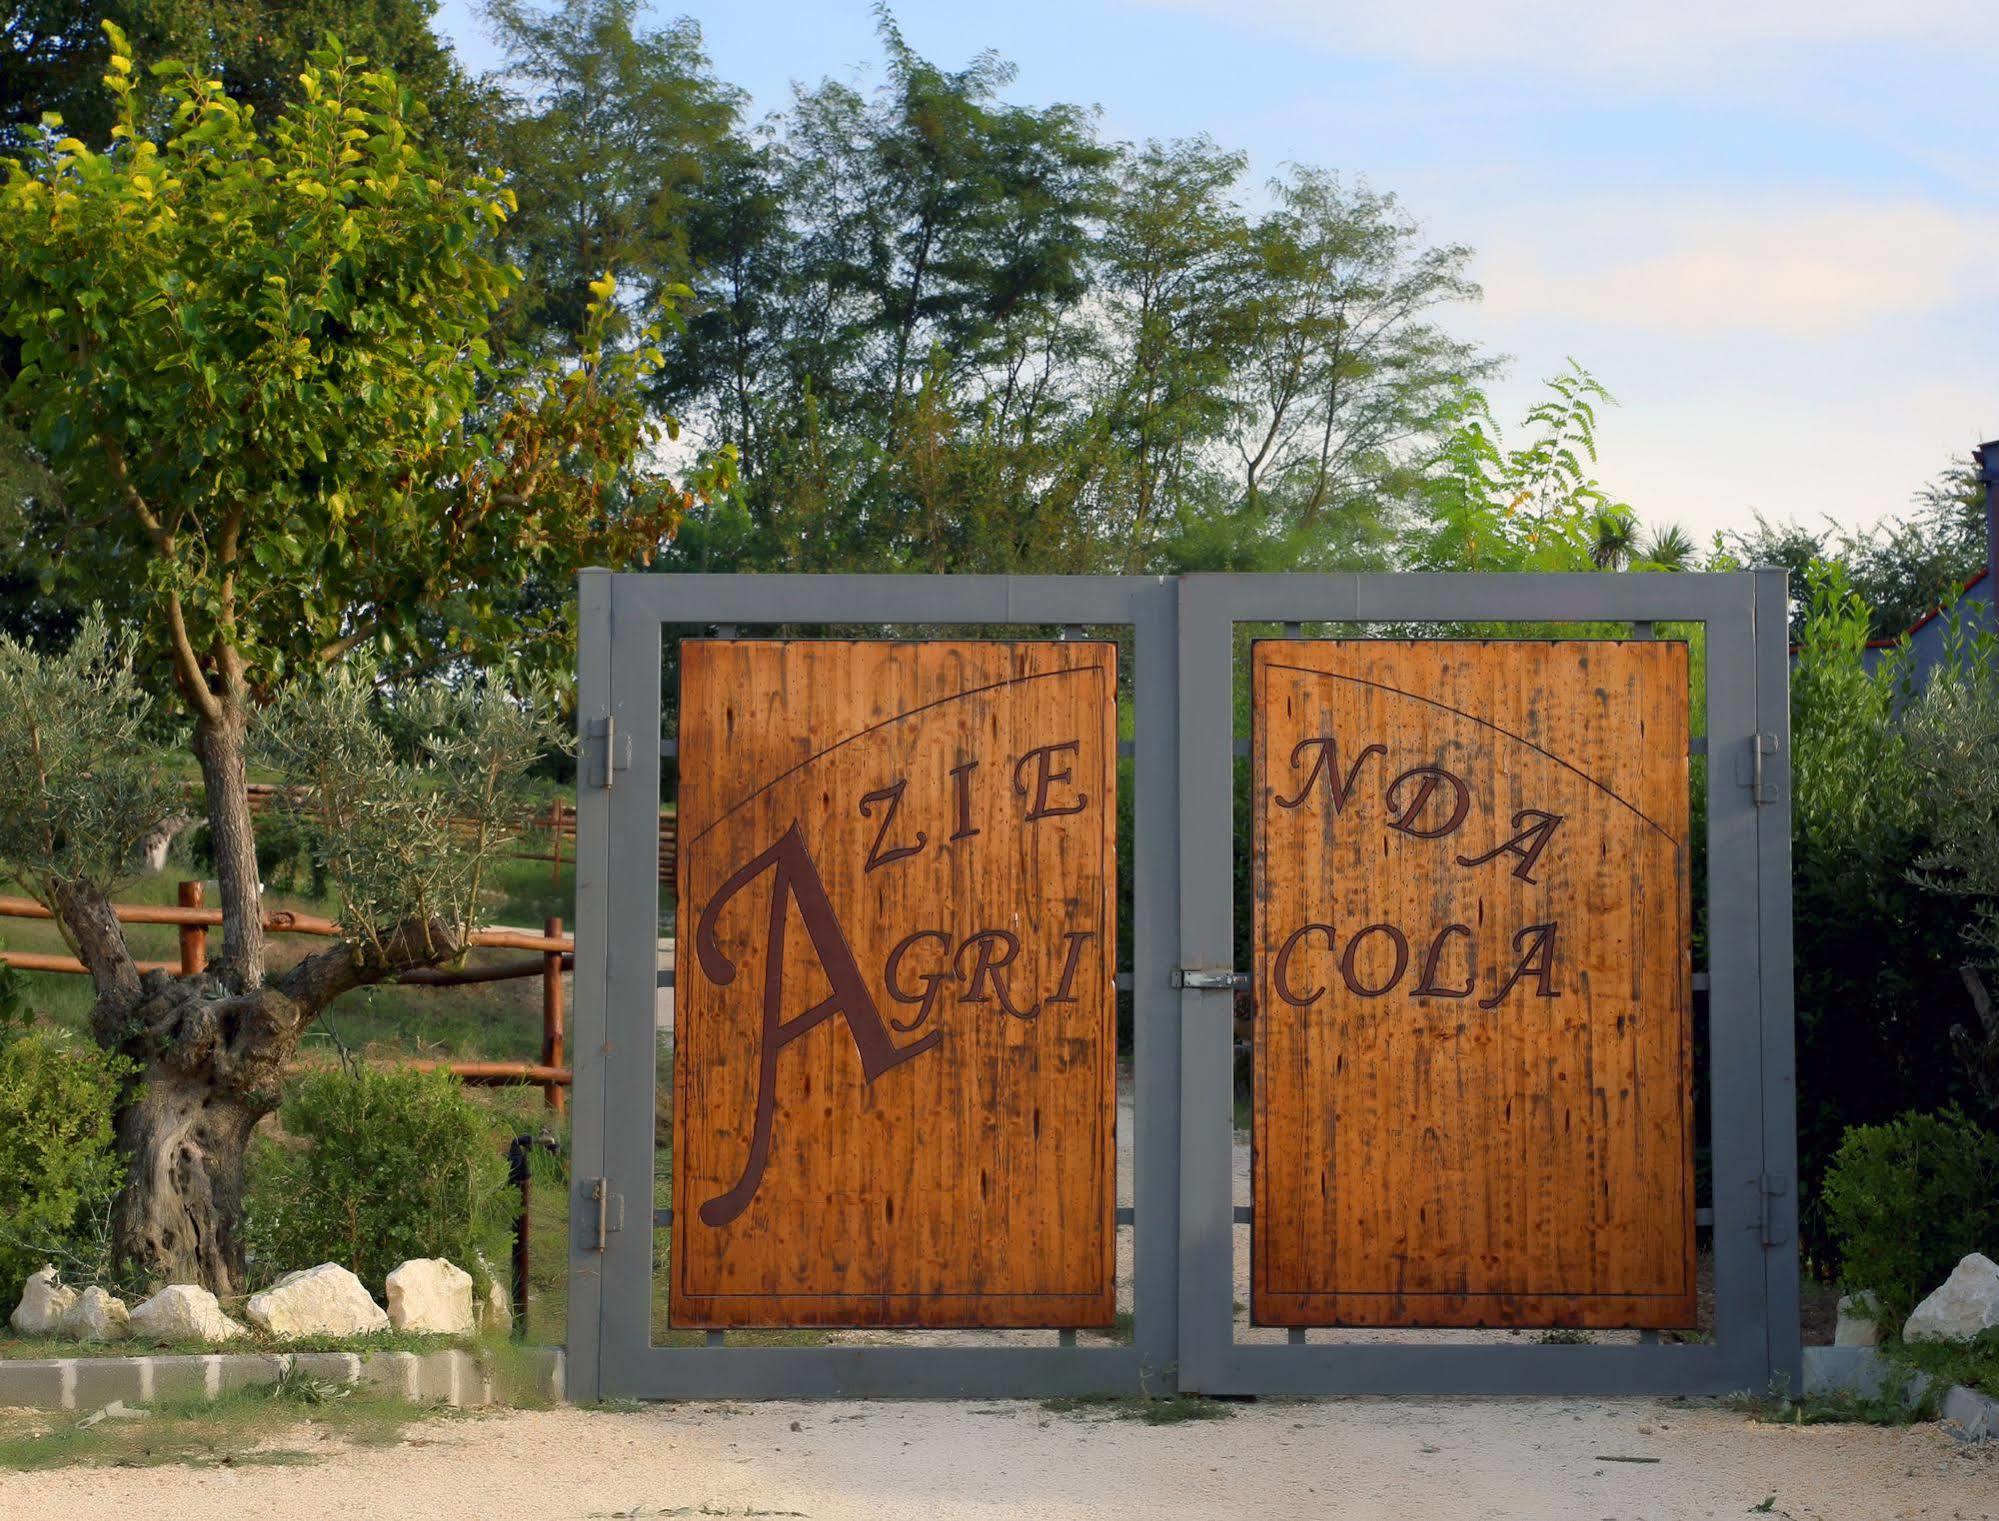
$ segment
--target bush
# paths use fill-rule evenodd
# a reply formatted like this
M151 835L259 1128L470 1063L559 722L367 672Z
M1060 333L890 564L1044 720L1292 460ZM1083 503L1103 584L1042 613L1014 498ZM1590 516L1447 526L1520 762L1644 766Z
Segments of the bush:
M112 1124L120 1088L130 1064L84 1043L50 1033L33 1031L0 1041L0 1312L11 1312L24 1277L49 1261L84 1279L101 1277L107 1266L109 1208L123 1177Z
M267 1281L286 1271L333 1260L351 1269L375 1294L384 1294L386 1275L409 1257L445 1257L477 1275L476 1256L500 1261L512 1212L502 1138L491 1114L472 1100L452 1073L399 1068L310 1074L298 1082L281 1110L283 1137L262 1137L252 1150L245 1226L254 1280Z
M1935 1114L1910 1113L1884 1124L1849 1128L1827 1174L1823 1196L1830 1226L1844 1259L1843 1281L1852 1290L1871 1289L1880 1297L1884 1329L1896 1329L1918 1301L1941 1283L1966 1253L1994 1248L1999 1239L1999 1192L1992 1184L1999 1175L1999 1140L1954 1107Z
M1868 615L1835 566L1816 566L1801 591L1806 608L1791 683L1793 746L1793 863L1801 1240L1815 1267L1836 1267L1831 1225L1819 1203L1828 1168L1850 1126L1884 1124L1909 1111L1933 1111L1969 1097L1963 1070L1951 1052L1950 1028L1964 1018L1967 1002L1960 973L1973 904L1923 887L1912 875L1933 846L1933 820L1899 717L1912 697L1905 654L1867 651Z

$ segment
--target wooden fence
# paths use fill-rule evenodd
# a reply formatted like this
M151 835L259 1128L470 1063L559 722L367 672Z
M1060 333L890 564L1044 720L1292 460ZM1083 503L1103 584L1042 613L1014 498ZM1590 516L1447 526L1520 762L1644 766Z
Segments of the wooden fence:
M575 857L576 813L559 797L544 811L535 813L526 823L528 834L508 853L513 859L550 862L550 882L558 882L562 864ZM675 814L660 812L658 823L659 851L658 881L669 885L674 882L677 857L677 831ZM252 783L247 788L252 813L266 812L278 802L284 789L270 784ZM529 849L537 836L547 839L547 850ZM467 819L453 821L466 829L474 827L475 821Z
M551 916L540 934L506 928L473 931L471 946L526 951L534 955L489 966L413 969L394 980L405 985L445 987L540 976L542 983L543 1045L538 1062L417 1060L407 1064L423 1070L445 1067L472 1085L540 1085L548 1108L561 1112L573 1074L565 1064L565 1016L562 973L574 965L574 938L563 931L563 919ZM208 930L222 922L221 910L206 906L202 882L181 881L176 905L114 905L117 918L124 923L173 925L179 928L179 958L175 961L139 961L140 971L159 970L194 976L206 967ZM272 908L262 915L267 932L338 938L341 928L329 918ZM0 961L23 970L86 975L88 969L74 956L0 950ZM31 898L0 895L0 918L48 920L54 916Z

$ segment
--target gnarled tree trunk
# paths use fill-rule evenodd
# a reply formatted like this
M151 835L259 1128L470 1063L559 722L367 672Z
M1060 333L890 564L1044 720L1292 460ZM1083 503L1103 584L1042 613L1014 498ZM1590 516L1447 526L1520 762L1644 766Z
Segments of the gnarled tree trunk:
M157 1284L201 1283L219 1295L242 1293L246 1285L243 1217L244 1165L249 1139L266 1108L217 1093L210 1084L157 1062L143 1073L143 1094L120 1114L117 1129L118 1145L128 1164L128 1180L113 1209L113 1232L119 1259Z
M241 1292L246 1282L242 1214L245 1151L257 1123L279 1103L283 1070L312 1013L279 988L263 987L236 994L212 974L180 979L158 971L145 974L133 1001L101 1000L94 1016L99 1040L134 1061L135 1079L116 1118L117 1141L127 1174L112 1214L114 1256L120 1265L154 1284L198 1283L221 1295Z

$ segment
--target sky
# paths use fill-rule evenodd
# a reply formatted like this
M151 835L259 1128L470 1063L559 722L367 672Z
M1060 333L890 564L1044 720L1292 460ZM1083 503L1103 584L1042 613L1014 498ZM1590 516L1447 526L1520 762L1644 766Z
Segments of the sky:
M1248 153L1259 180L1293 163L1321 165L1398 195L1432 241L1469 243L1484 301L1449 313L1448 327L1512 359L1492 399L1502 427L1532 404L1540 379L1575 358L1619 398L1600 428L1600 480L1650 524L1678 522L1702 536L1766 517L1864 526L1907 511L1911 494L1978 441L1999 437L1999 103L1989 66L1993 0L1264 0L1015 0L992 8L959 0L899 0L894 15L912 47L949 68L990 47L1019 67L1009 99L1096 105L1107 137L1132 141L1203 134ZM880 53L865 0L700 0L651 7L652 18L695 17L719 76L751 92L756 115L785 105L793 81L870 81ZM498 65L474 0L444 0L436 25L475 72Z

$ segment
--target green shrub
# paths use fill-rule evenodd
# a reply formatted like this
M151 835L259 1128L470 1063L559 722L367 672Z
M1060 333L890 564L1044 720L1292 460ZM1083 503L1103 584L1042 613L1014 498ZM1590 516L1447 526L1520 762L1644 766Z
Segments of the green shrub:
M310 1074L296 1084L282 1109L283 1137L262 1136L252 1150L245 1226L254 1279L268 1281L287 1271L331 1261L345 1265L379 1296L388 1272L410 1257L445 1257L476 1274L475 1255L501 1261L513 1207L507 1188L503 1137L490 1113L472 1100L452 1073L398 1068Z
M1823 1195L1830 1227L1843 1258L1842 1281L1851 1289L1871 1289L1880 1297L1884 1327L1894 1330L1919 1300L1941 1283L1967 1252L1992 1249L1999 1240L1999 1140L1954 1107L1935 1114L1909 1113L1887 1123L1849 1128L1828 1172Z
M31 1031L0 1042L0 1313L11 1312L24 1277L49 1261L84 1279L101 1276L106 1266L109 1210L122 1176L113 1123L120 1086L129 1064L90 1045L49 1032Z

